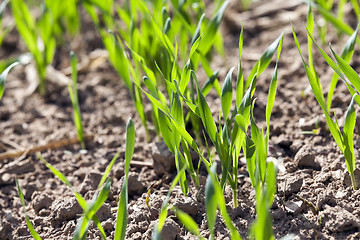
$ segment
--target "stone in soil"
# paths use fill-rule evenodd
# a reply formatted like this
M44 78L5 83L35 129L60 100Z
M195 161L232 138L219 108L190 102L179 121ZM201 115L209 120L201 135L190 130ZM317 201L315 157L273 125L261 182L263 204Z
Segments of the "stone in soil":
M312 148L311 146L305 145L303 146L302 146L296 154L294 158L295 164L300 168L308 168L316 170L320 170L321 168L320 164L316 161L316 156L315 152Z

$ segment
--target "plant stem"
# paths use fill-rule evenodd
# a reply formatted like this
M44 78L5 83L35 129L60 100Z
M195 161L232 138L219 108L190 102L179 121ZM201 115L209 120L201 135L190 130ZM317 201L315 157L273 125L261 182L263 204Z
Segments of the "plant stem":
M234 190L233 188L233 196L234 208L237 208L238 207L238 203L237 196L238 198L237 189L236 187Z
M354 172L351 172L350 174L352 185L354 191L357 190L357 186L355 177Z

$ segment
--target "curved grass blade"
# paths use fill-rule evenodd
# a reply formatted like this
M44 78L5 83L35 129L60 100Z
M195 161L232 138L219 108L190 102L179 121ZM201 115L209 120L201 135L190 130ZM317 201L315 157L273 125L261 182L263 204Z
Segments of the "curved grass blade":
M205 16L205 13L203 13L200 18L197 26L192 39L191 41L191 45L192 47L199 38L200 40L201 25L203 20Z
M198 101L200 115L206 130L209 135L210 138L213 143L216 143L217 139L218 132L217 131L216 125L213 118L209 107L200 89L199 84L194 71L191 70L191 76L195 81L197 85L197 89Z
M355 165L355 158L353 141L353 137L356 120L356 112L354 106L355 95L354 95L348 108L346 115L344 127L344 152L346 163L347 169L350 175L353 188L353 190L357 190L357 186L354 173Z
M352 57L354 52L354 48L356 40L359 27L359 24L356 29L349 39L348 40L341 54L341 58L345 60L348 64L349 63ZM332 97L334 93L339 77L335 72L332 77L331 82L328 93L327 98L327 107L328 111L330 110L332 102Z
M346 23L345 22L340 20L335 16L328 10L324 8L317 4L312 3L312 7L313 5L325 19L333 24L335 28L336 28L341 32L343 32L351 36L354 30ZM357 40L357 43L360 44L360 41Z
M243 25L241 22L241 30L239 40L239 60L237 76L236 89L236 109L239 109L240 104L243 97L244 91L244 78L242 69L241 60L243 45Z
M219 71L215 71L213 75L208 78L208 79L203 86L201 92L202 90L202 92L205 97L209 93L213 86L215 81L218 77Z
M82 220L80 221L79 222L74 233L74 239L83 239L87 234L88 229L90 222L90 220L94 217L96 213L101 207L104 203L108 197L109 191L110 191L111 181L112 180L108 179L101 190L99 194L95 194L95 195L90 203L87 207L83 214ZM104 231L102 234L102 238L106 240L106 236Z
M154 227L154 229L152 235L152 239L161 239L161 232L165 222L167 216L168 210L168 205L170 197L171 194L175 186L176 186L180 179L182 175L185 171L185 168L182 168L177 174L172 182L167 195L162 205L161 211L159 215L159 219L157 224Z
M26 223L29 230L32 236L35 240L40 240L42 239L39 235L35 230L27 214L25 203L24 197L20 187L17 179L15 179L17 189L20 200L24 210Z
M227 74L225 80L222 90L221 95L221 103L224 119L227 120L229 115L233 97L232 90L232 73L234 69L234 67L232 67Z
M343 59L334 52L330 44L330 48L340 68L345 75L358 92L360 92L360 78L354 69Z
M203 34L202 40L198 48L198 50L203 54L201 55L205 55L208 53L212 46L219 27L224 14L226 8L230 1L226 0L222 5L217 12L211 19L208 24Z
M77 59L73 51L71 51L70 54L71 59L72 75L72 82L68 82L68 87L71 100L73 107L73 112L74 122L76 129L78 138L82 148L85 149L85 142L84 138L82 120L77 91Z
M199 228L197 224L191 217L191 216L184 212L174 207L172 209L177 217L180 221L185 227L189 232L195 235L200 239L204 239L205 238L201 237Z
M335 141L342 152L344 148L343 143L343 137L337 124L333 120L327 110L325 102L324 97L315 77L312 73L312 72L306 63L301 52L300 46L295 32L294 28L292 28L293 34L294 39L298 50L302 60L307 76L316 99L323 110L330 131ZM323 56L328 63L338 74L338 75L343 77L343 75L341 71L328 55L319 48L323 55ZM310 35L312 39L313 39L311 35Z
M214 163L209 170L209 174L206 182L205 191L205 202L209 229L211 234L210 238L213 239L214 237L214 230L213 226L215 225L216 217L216 212L218 206L220 211L220 212L224 220L226 226L230 232L231 239L240 240L242 239L238 232L226 210L226 204L224 196L221 188L216 176L216 163Z
M268 47L252 69L246 81L245 88L246 89L248 88L251 82L255 75L256 74L259 76L268 66L270 64L272 57L279 45L282 40L284 33L281 33L277 39Z
M115 230L115 235L114 239L116 240L125 239L125 234L127 223L127 216L128 194L128 176L130 164L134 150L135 142L135 129L133 121L130 118L127 123L126 130L126 139L125 162L125 176L123 184L121 190L120 197L118 205L118 209Z
M13 63L6 68L0 75L0 99L1 101L4 92L5 84L6 79L9 72L13 67L19 64L18 62L15 62Z
M86 201L73 187L64 175L57 169L45 160L40 153L36 153L37 157L52 171L54 175L58 177L61 181L71 189L77 200L79 204L85 212L88 207L88 205ZM92 220L94 221L98 228L103 238L106 238L105 233L96 215L94 215Z

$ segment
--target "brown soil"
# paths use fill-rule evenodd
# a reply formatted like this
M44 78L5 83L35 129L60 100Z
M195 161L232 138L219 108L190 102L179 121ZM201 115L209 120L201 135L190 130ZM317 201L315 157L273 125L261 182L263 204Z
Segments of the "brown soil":
M70 141L77 136L72 120L72 108L67 87L60 81L68 71L70 46L59 49L54 62L54 67L48 81L46 97L33 91L36 80L33 66L17 67L11 73L6 84L5 94L0 104L0 152L4 153L25 151L20 157L0 159L0 239L31 239L25 220L23 211L15 186L15 177L19 179L27 204L28 214L36 230L43 239L70 239L82 212L71 191L55 177L36 156L26 151L35 147L44 145L43 157L66 175L73 186L87 199L91 199L106 167L118 150L123 150L111 173L112 184L109 198L97 214L109 238L113 239L117 202L123 176L125 132L126 121L131 117L135 121L136 131L136 146L129 177L129 215L126 239L149 239L154 225L157 221L160 209L174 175L174 164L168 164L172 159L165 145L159 141L151 128L152 140L147 143L144 129L141 125L126 88L108 62L103 60L102 42L89 22L79 38L72 41L71 46L85 65L79 76L79 94L85 132L89 136L86 151L80 151L80 145ZM307 50L306 33L303 24L306 20L307 6L299 0L290 1L278 0L254 3L249 11L240 11L237 1L233 0L227 10L222 25L227 53L227 57L214 60L213 69L220 69L220 80L223 80L228 69L237 65L238 39L242 21L244 25L243 67L246 75L269 44L284 30L285 34L283 49L279 64L278 87L271 125L270 156L282 159L285 170L278 176L278 190L272 209L274 231L277 239L293 232L300 239L360 239L360 190L352 190L344 159L326 128L322 112L311 92L303 98L302 93L309 85L292 36L290 18L298 35L303 51ZM255 195L246 171L246 165L241 164L239 171L239 207L233 209L231 191L227 188L225 193L229 212L242 237L247 237L249 228L255 217ZM200 227L202 236L208 237L203 190L192 188L188 197L184 197L179 188L175 188L170 202L191 215ZM271 67L260 76L255 94L257 98L255 117L260 126L264 123L268 87L273 71ZM163 232L163 239L197 239L186 231L174 216L170 215L166 221ZM339 82L335 95L333 106L341 126L344 121L344 115L351 98L343 83ZM0 49L0 59L22 52L23 47L17 34L13 32ZM324 86L328 86L332 72L315 50L317 71ZM346 37L338 40L336 33L331 27L327 41L331 42L337 52L343 47ZM229 235L220 217L215 227L216 239L229 239ZM359 159L360 134L360 121L357 122L355 138L356 159ZM208 97L213 111L218 116L220 105L219 99ZM317 118L321 128L320 135L302 134L315 128ZM96 227L91 227L87 239L100 239ZM51 143L65 138L65 146L56 149ZM359 71L359 51L354 54L353 66ZM149 207L145 204L147 189L152 185ZM90 57L95 60L95 64L86 64ZM201 181L205 181L207 175L204 171ZM359 170L356 178L360 180ZM359 160L355 164L359 168Z

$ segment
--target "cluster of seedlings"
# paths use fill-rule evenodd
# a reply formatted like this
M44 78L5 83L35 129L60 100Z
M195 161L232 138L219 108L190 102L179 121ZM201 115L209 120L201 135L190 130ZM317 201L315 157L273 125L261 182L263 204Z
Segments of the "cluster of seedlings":
M251 183L256 193L256 219L249 232L250 239L274 239L270 210L277 190L278 162L268 160L271 115L274 104L277 87L278 63L282 49L283 34L273 41L253 67L246 78L243 72L241 60L243 45L243 29L241 29L239 40L239 60L237 68L235 91L233 85L234 67L229 70L221 87L218 77L218 72L211 69L211 61L214 54L224 55L223 39L219 27L229 1L213 0L214 12L210 19L205 16L205 4L201 1L160 1L127 0L122 6L110 0L84 0L42 1L40 17L34 18L29 7L23 0L9 0L16 26L35 62L40 81L39 92L44 95L46 88L46 66L51 64L57 46L62 41L61 36L64 32L77 33L80 27L79 7L83 7L92 19L109 54L109 59L128 89L143 125L147 130L150 120L146 117L143 98L147 97L152 106L151 123L174 156L177 172L160 212L158 223L153 230L153 238L158 240L170 209L188 231L203 240L198 225L188 214L169 204L170 193L178 183L183 194L188 196L190 181L197 188L204 187L207 222L211 240L215 238L214 225L219 211L232 239L242 239L227 211L224 190L228 184L233 193L233 206L238 207L238 169L240 152L244 154ZM337 16L332 13L333 1L319 0L314 2L308 2L308 18L305 26L308 34L308 64L303 56L294 28L293 36L315 97L324 113L328 128L339 148L344 155L354 191L358 188L354 175L355 163L353 136L356 118L355 103L360 105L360 77L349 64L357 41L358 27L354 30L344 22L344 7L347 1L339 1ZM73 236L74 239L85 239L91 221L97 226L102 238L107 239L96 213L108 197L111 181L108 176L119 154L114 157L107 168L92 200L86 201L69 182L64 175L38 154L38 158L64 183L72 190L83 211ZM115 235L115 239L124 239L127 222L128 186L127 178L135 142L135 131L133 122L129 120L126 133L125 178L119 198ZM313 36L315 25L312 8L316 8L326 21L319 27L320 39L325 42L327 24L333 24L339 32L351 35L340 56L330 48L335 61L318 45ZM256 99L253 99L258 77L269 67L274 56L275 65L269 88L265 116L267 126L261 130L256 123L253 113ZM346 116L342 132L331 111L332 97L339 78L344 81L352 97ZM85 148L81 116L77 93L77 62L75 54L71 51L72 80L69 84L69 92L73 107L74 121L81 146ZM334 72L326 100L313 60L313 43L317 48ZM221 100L221 110L215 122L206 98L212 88ZM40 239L26 213L24 198L19 185L16 181L19 197L24 207L27 226L35 239ZM17 65L16 61L9 64L0 76L0 99L3 94L6 78L11 68ZM208 176L205 187L200 185L199 172L201 163L207 168ZM221 174L216 173L216 162L212 160L210 148L215 148L221 163ZM201 86L196 76L200 68L204 70L209 79ZM195 167L190 154L191 149L197 153L201 161ZM356 14L360 15L360 10L357 0L349 1ZM4 1L0 6L0 25L3 11L9 1ZM187 123L192 123L193 132L188 132ZM0 41L7 34L0 34ZM9 31L1 29L0 33Z

